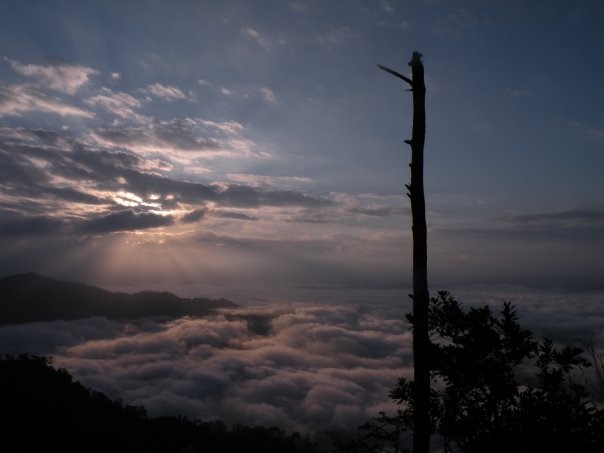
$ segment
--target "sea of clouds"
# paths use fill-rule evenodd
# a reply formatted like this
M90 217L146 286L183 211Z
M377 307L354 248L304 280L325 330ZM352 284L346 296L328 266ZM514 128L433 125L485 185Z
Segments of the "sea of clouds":
M56 366L65 368L84 384L130 404L145 406L151 416L180 414L204 420L221 419L228 423L276 425L288 430L309 431L333 429L354 429L381 411L391 412L396 408L387 396L398 377L411 375L411 335L403 315L410 307L405 294L398 291L366 298L333 300L343 295L334 291L319 302L269 302L249 304L202 318L111 320L103 318L23 324L0 327L0 343L4 351L52 355ZM483 287L461 290L459 299L474 305L489 303L495 306L505 299L511 299L519 309L521 323L538 333L556 336L565 341L592 340L600 347L604 342L604 306L602 296L597 294L568 294L539 291L529 293L510 288L500 288L486 297Z
M55 366L64 367L84 384L130 404L145 406L151 415L180 414L205 420L218 418L230 423L277 425L289 430L299 431L354 428L379 412L393 408L387 396L397 377L409 373L408 365L411 358L410 335L403 323L400 308L387 304L365 303L330 305L296 304L267 304L226 310L206 318L142 319L124 322L97 318L6 326L0 329L0 342L6 350L53 355Z

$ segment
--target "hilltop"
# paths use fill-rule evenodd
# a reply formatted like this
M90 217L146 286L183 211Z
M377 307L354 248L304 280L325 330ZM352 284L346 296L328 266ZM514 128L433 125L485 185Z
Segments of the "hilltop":
M192 316L204 316L220 308L237 307L235 303L225 299L193 298L182 298L169 292L144 291L131 294L111 291L85 284L58 280L33 273L25 273L0 278L0 324L10 324L41 321L70 320L100 316L112 319L127 319L156 316L178 317L187 315Z

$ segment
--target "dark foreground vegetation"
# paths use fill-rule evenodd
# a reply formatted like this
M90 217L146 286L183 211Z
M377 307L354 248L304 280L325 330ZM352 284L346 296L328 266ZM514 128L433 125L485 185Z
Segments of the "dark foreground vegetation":
M506 302L498 315L487 306L465 309L449 293L440 292L429 305L430 363L432 385L430 414L433 444L446 452L516 452L604 452L604 407L602 403L604 380L602 361L589 344L558 345L546 338L538 339L529 331L520 327L514 307ZM413 427L414 400L413 381L400 378L390 396L402 406L396 415L384 415L360 428L362 434L357 442L351 444L349 451L368 452L405 452ZM412 326L415 320L408 316Z
M77 452L170 452L185 453L208 452L234 452L301 453L320 451L318 444L296 434L287 434L279 428L253 427L237 425L229 429L220 421L199 422L182 417L167 417L151 418L146 415L144 408L125 405L118 401L112 401L102 393L89 389L74 380L65 369L55 369L48 358L23 355L18 357L6 356L0 359L0 451L13 453L48 452L66 453Z

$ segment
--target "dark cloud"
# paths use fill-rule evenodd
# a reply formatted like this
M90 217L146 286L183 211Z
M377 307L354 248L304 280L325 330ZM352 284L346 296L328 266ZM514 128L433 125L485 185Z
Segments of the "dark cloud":
M254 187L239 185L230 185L226 190L219 192L217 200L224 205L238 207L258 207L263 205L270 206L288 206L311 207L320 207L334 205L333 201L328 199L315 197L298 191L288 190L261 190Z
M254 221L258 220L258 217L239 212L228 211L222 210L210 210L204 207L192 210L180 218L183 223L193 223L203 219L208 215L215 217L239 220Z
M84 221L77 226L78 231L85 234L98 234L122 231L130 231L168 226L174 224L174 218L171 216L165 216L157 214L144 212L138 213L132 210L125 210L117 212L111 213L101 216L92 218Z
M53 145L57 144L61 140L62 136L61 134L43 129L37 128L30 128L18 127L14 128L6 127L0 127L0 135L6 139L20 141L20 140L37 142L42 144Z
M99 191L115 192L122 191L144 198L154 197L155 202L167 208L177 207L179 203L197 206L213 201L217 206L244 208L258 208L263 206L315 208L332 205L333 201L292 190L266 190L250 186L207 184L173 179L145 170L147 161L131 152L118 149L92 148L70 135L69 131L53 132L40 129L10 128L0 129L0 136L5 137L0 143L0 189L16 197L24 196L41 201L53 199L58 201L92 204L115 204L114 200L100 197L87 192L83 187ZM216 216L244 220L255 220L257 216L217 210ZM56 186L50 182L59 178L70 182L72 187ZM148 225L137 216L138 222L124 222L132 225ZM167 129L175 134L178 129L176 122ZM62 212L62 206L47 205L57 211ZM185 214L184 221L199 215L200 211L190 217ZM99 219L90 219L90 225L96 224ZM154 216L146 216L145 220L152 220ZM164 222L148 223L155 225Z
M513 238L540 241L593 241L604 236L604 210L597 208L591 209L578 209L546 213L539 213L496 218L477 226L451 227L434 227L437 229L452 234L463 236L489 236L493 238Z
M107 200L102 199L90 194L84 193L77 190L71 188L57 187L43 187L42 190L47 193L55 196L61 199L77 203L91 204L93 205L98 204L102 204L107 203Z
M544 213L540 213L516 216L509 218L510 224L517 225L520 230L557 233L576 232L592 230L604 232L604 209L574 209L572 210Z
M254 221L258 220L260 218L239 212L226 211L220 210L213 210L212 215L216 217L226 218L239 220Z
M508 283L541 288L563 288L571 290L601 290L603 286L601 269L604 268L604 244L601 239L604 235L604 228L596 225L572 227L555 225L540 226L535 228L500 222L494 222L478 227L455 228L440 229L436 227L432 228L430 236L429 263L432 279L445 287L453 284L474 282L489 283Z
M66 227L66 222L60 219L54 217L38 215L29 217L11 212L4 212L0 211L0 235L9 237L20 236L50 235L64 232Z
M368 216L383 217L387 217L395 215L411 215L410 208L404 207L378 206L380 207L356 207L349 209L349 212L356 214L360 214Z
M604 221L604 210L574 209L573 210L561 211L549 213L542 213L523 215L512 217L513 221L524 224L529 223L539 223L557 221L591 222L596 221Z
M287 217L284 219L286 222L299 223L308 223L323 224L328 223L331 219L326 213L322 212L310 212L306 212Z
M192 223L197 222L205 217L205 216L207 212L207 208L199 208L189 212L183 216L182 215L181 221L184 223Z
M27 147L20 147L0 143L0 188L5 191L15 192L24 191L25 195L32 185L36 186L39 184L43 184L49 180L49 174L32 164L31 160L27 159L30 149Z
M187 120L176 120L171 122L158 123L154 123L152 129L156 137L163 142L174 146L178 149L189 150L214 150L219 149L221 145L215 138L199 137L194 128L195 124Z
M185 203L196 204L212 201L220 205L242 208L254 208L266 206L286 207L290 206L313 207L333 206L334 202L328 199L316 197L302 192L290 190L264 190L249 186L235 185L224 187L219 185L207 184L177 180L154 174L147 173L131 168L124 168L120 165L111 165L108 161L109 157L113 160L122 159L122 156L116 156L111 153L98 156L94 152L81 150L79 153L78 162L86 162L89 168L98 170L96 178L101 174L113 173L113 177L108 182L109 187L115 187L117 178L122 176L125 181L121 184L121 188L130 192L144 196L155 194L173 197L177 200Z

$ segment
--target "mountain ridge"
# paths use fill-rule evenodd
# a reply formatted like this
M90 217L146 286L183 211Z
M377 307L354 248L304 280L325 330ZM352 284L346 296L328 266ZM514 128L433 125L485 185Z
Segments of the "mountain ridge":
M134 293L114 292L88 284L59 280L31 272L11 275L0 278L0 325L42 321L70 320L101 316L111 319L128 319L159 316L178 317L187 315L194 316L202 316L207 315L220 308L232 308L238 305L226 299L192 298L182 298L170 292L144 291Z

